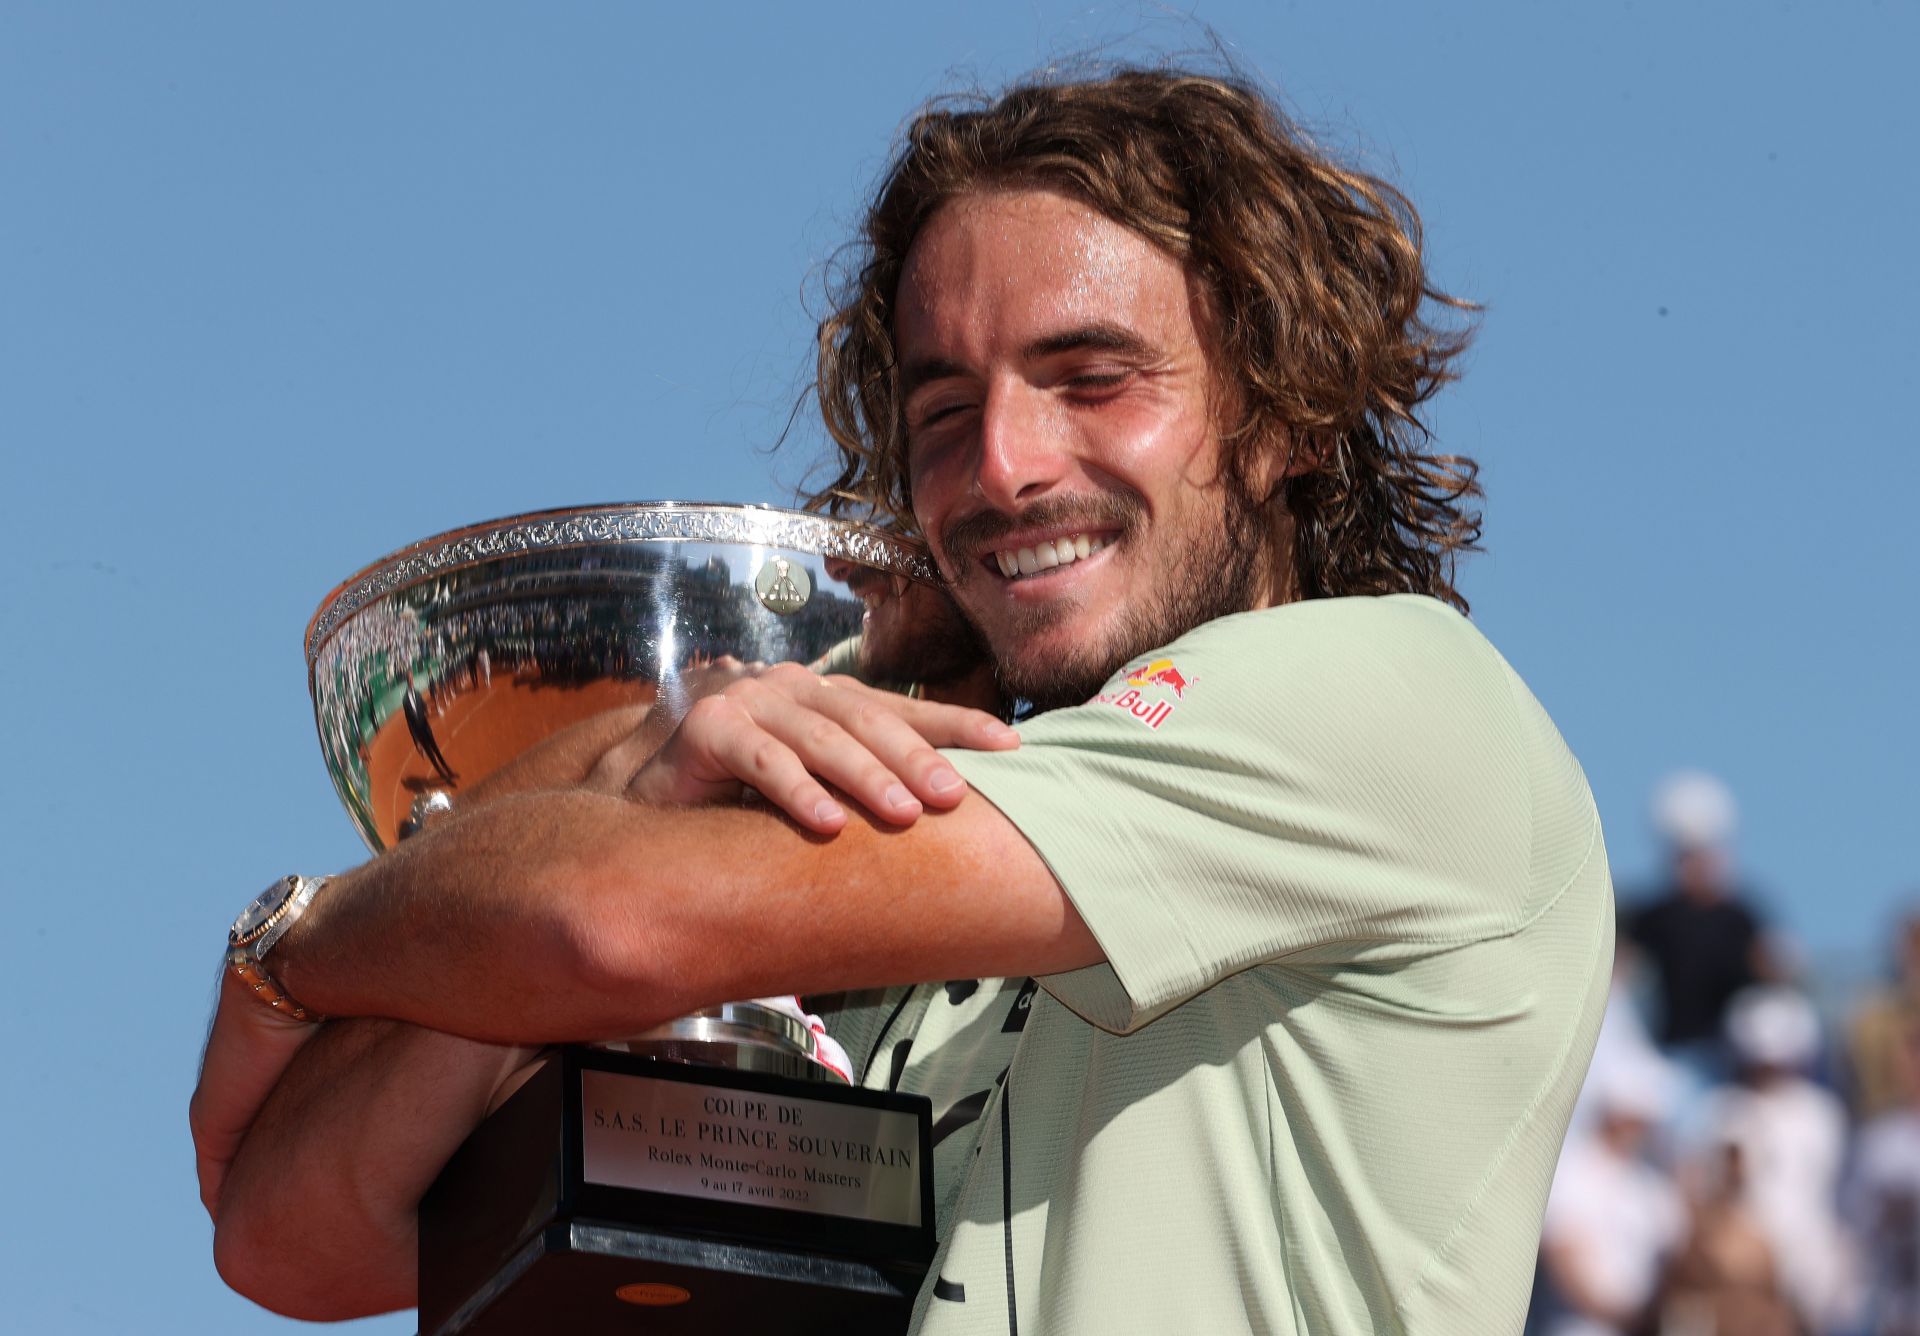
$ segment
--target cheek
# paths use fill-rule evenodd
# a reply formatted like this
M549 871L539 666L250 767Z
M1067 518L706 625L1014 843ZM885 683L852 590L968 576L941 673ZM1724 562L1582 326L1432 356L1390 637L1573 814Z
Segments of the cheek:
M1218 481L1220 450L1205 411L1167 411L1163 405L1113 406L1116 411L1102 425L1102 441L1096 454L1111 471L1149 493L1158 485L1176 481L1192 486L1207 487Z
M965 451L950 443L933 443L910 449L907 459L907 477L916 516L924 531L931 531L965 492L969 481L964 469Z

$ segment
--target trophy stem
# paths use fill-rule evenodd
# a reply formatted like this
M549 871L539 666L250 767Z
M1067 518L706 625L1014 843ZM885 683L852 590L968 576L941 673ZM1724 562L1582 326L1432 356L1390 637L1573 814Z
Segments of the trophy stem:
M720 1066L764 1074L845 1084L845 1078L817 1059L817 1038L805 1024L782 1012L755 1002L739 1002L701 1009L623 1040L600 1044L595 1047L666 1061L701 1066Z

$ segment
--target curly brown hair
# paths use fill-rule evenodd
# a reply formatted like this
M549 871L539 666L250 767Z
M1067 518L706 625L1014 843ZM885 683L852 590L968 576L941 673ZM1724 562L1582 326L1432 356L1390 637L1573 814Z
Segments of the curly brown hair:
M839 475L807 498L808 507L912 530L912 503L892 328L895 298L910 247L922 227L947 201L973 190L1040 187L1068 194L1147 238L1187 266L1205 294L1217 370L1241 416L1224 434L1228 474L1244 492L1262 451L1290 452L1297 466L1282 493L1293 522L1294 578L1300 597L1418 592L1468 608L1454 585L1455 560L1479 540L1477 464L1465 457L1426 452L1430 435L1415 410L1452 378L1472 329L1430 318L1477 310L1428 282L1418 215L1403 193L1376 177L1343 167L1321 151L1252 83L1238 76L1128 67L1097 78L1020 84L997 98L937 101L915 118L886 173L818 335L817 395L839 458Z

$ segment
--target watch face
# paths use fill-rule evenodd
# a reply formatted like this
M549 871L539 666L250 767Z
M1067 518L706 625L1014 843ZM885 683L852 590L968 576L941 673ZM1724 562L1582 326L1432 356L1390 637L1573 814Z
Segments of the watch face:
M235 921L230 932L232 941L241 942L259 931L277 910L284 904L296 883L295 878L287 877L277 881L253 900Z

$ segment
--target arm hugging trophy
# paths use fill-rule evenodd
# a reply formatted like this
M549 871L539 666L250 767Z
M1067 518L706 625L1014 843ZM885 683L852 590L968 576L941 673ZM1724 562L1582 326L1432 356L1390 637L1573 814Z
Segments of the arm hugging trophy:
M646 1330L902 1330L934 1245L929 1117L925 1099L857 1088L798 1006L765 999L709 1008L640 1034L560 1049L465 1142L420 1207L420 1331L429 1334L633 1330L638 1306L651 1310ZM351 577L326 599L307 630L306 651L320 742L336 790L367 844L377 852L458 808L478 783L561 730L624 706L677 722L708 677L750 662L814 661L861 630L863 602L850 590L873 572L935 586L934 565L915 543L860 525L760 506L657 502L547 511L469 527L417 543Z

